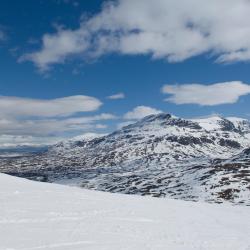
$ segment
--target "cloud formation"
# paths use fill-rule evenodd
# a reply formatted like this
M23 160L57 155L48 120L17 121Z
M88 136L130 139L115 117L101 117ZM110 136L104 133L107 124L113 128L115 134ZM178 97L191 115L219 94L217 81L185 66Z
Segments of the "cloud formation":
M123 93L118 93L113 95L107 96L107 99L114 100L120 99L124 99L125 98L125 94Z
M11 148L19 146L28 146L37 147L54 144L55 143L60 141L64 139L60 137L38 137L34 136L18 135L0 135L0 148L2 149L7 148Z
M99 115L69 118L58 119L54 118L46 119L34 119L30 118L25 119L9 118L0 118L0 133L8 135L19 135L42 136L47 136L51 135L52 136L65 133L66 132L78 131L79 132L89 130L94 130L99 128L103 128L99 122L114 119L116 118L112 114L108 114L104 113Z
M177 104L196 104L206 106L210 106L224 104L229 104L236 103L239 99L242 96L250 94L250 85L239 81L228 82L216 83L211 85L195 84L171 85L164 85L162 89L162 93L172 95L164 100L171 102Z
M94 111L98 109L102 104L97 98L88 96L79 95L77 96L72 96L60 98L49 100L35 99L15 97L0 96L0 116L31 116L46 117L67 116L71 115L75 113L80 112Z
M123 117L126 120L136 120L144 118L144 117L149 115L162 113L162 111L157 109L146 106L138 106L133 109L133 110L126 113Z
M85 51L89 48L90 44L89 38L89 33L81 29L77 30L66 30L58 29L56 34L45 34L42 38L42 47L40 51L35 52L23 55L19 58L19 62L26 61L30 61L34 62L40 71L45 71L49 69L49 65L59 63L64 63L67 58L81 53Z
M210 53L217 58L217 62L226 62L245 61L250 60L250 2L247 0L212 0L208 1L194 0L183 1L179 0L174 1L170 0L119 0L115 1L108 1L100 12L88 19L81 20L79 28L75 29L58 28L56 32L51 34L45 34L42 38L42 44L39 50L25 54L19 59L22 61L32 61L41 70L47 70L52 65L58 63L64 63L66 59L77 56L81 58L98 57L108 53L116 53L130 55L151 55L153 59L158 59L162 58L171 62L178 62L205 53Z
M54 142L68 134L82 133L88 131L93 131L106 128L106 124L101 123L116 118L113 114L103 113L95 115L82 115L82 112L95 111L103 104L96 98L87 96L73 96L49 100L45 100L24 98L0 96L0 146L13 145L17 143L24 145L35 145L40 142L41 144Z

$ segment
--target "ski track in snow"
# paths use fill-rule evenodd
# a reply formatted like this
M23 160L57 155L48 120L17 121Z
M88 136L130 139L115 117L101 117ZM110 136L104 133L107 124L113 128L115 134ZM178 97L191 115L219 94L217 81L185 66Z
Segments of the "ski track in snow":
M195 249L204 250L250 250L250 232L249 207L199 203L165 199L106 193L81 189L56 184L40 183L0 174L0 250L33 250L40 249L81 250L85 249L116 250L156 250L160 249L181 250L191 250Z

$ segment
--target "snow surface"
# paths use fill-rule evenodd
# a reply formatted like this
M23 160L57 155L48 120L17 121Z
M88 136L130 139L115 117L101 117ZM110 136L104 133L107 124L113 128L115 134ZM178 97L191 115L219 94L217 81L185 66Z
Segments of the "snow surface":
M210 117L203 118L197 119L191 119L191 121L196 122L203 128L207 130L207 131L218 130L220 129L220 123L222 120L222 118L218 116L212 116Z
M86 190L60 185L36 182L0 174L0 250L31 250L42 249L79 250L87 249L110 250L115 249L156 250L160 249L179 250L201 249L206 250L250 250L250 232L249 207L207 204L155 198L114 194Z
M71 141L82 141L80 140L88 141L93 140L93 139L101 137L106 135L107 134L93 133L84 133L86 134L79 135L74 137L68 140Z

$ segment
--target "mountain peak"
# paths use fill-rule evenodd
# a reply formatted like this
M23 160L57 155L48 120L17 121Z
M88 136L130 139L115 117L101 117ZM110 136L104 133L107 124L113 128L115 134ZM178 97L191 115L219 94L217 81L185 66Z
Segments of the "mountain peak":
M146 122L161 121L167 120L173 118L174 118L171 114L165 113L158 113L160 114L155 114L149 115L141 119L140 122Z

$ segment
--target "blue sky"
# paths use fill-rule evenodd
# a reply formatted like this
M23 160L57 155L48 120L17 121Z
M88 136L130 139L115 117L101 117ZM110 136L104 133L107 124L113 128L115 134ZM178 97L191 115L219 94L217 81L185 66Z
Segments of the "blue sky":
M1 132L0 144L49 142L88 132L107 133L128 122L134 121L145 115L162 111L186 118L216 114L249 118L250 92L249 60L250 56L250 28L247 11L250 7L248 1L242 0L237 2L224 0L219 3L212 1L207 7L202 5L196 0L191 0L180 8L169 0L165 1L158 0L158 8L150 1L128 0L114 1L108 4L104 1L96 0L87 1L69 0L34 1L2 0L0 4L0 96ZM70 105L70 111L60 114L59 109L67 109ZM92 99L75 98L75 96L94 98ZM197 4L195 11L189 6ZM75 118L83 118L83 122L79 120L71 120ZM215 6L218 13L211 12ZM226 15L220 12L226 8ZM48 109L55 110L48 114ZM184 15L188 20L182 20ZM65 101L66 97L73 98ZM42 100L49 103L44 104Z

